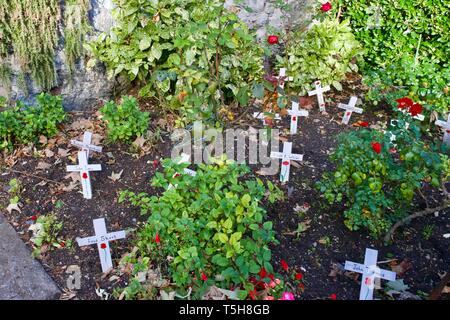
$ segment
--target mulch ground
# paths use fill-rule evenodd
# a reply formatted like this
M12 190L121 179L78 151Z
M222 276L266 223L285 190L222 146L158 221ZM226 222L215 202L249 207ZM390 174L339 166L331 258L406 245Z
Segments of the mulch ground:
M68 265L78 265L82 273L81 290L66 293L63 298L82 299L100 299L95 290L100 287L109 293L125 285L128 279L126 274L102 275L96 246L79 248L74 238L93 235L92 219L105 217L109 232L127 229L131 231L139 227L146 219L136 208L117 204L118 192L124 189L158 195L162 191L151 188L149 183L155 172L153 160L169 157L172 146L168 134L163 132L160 139L139 155L130 151L129 146L110 144L103 140L105 129L95 113L79 113L71 115L58 136L45 142L42 148L24 147L1 159L0 190L0 203L6 208L9 202L8 182L15 177L22 183L23 190L20 196L21 212L2 210L23 240L30 245L30 235L28 231L31 216L54 213L63 224L62 239L75 241L72 247L53 250L49 248L40 259L45 269L64 291L66 287ZM347 130L357 130L357 128L340 124L342 113L336 106L338 102L348 102L350 96L359 90L358 85L350 82L342 93L334 92L327 96L328 104L328 114L321 114L314 102L309 118L301 118L298 135L289 138L293 143L293 152L304 154L304 162L291 168L290 196L283 202L267 208L280 244L273 247L273 263L278 269L281 258L286 260L290 266L303 270L306 288L300 299L324 299L334 292L338 299L358 299L361 279L338 268L347 260L363 263L366 248L378 249L382 268L396 270L414 295L429 293L439 282L443 274L450 271L450 239L442 237L450 231L450 217L442 211L439 215L416 219L409 225L397 231L394 244L386 246L380 241L371 238L365 230L350 232L343 223L344 206L329 206L312 185L326 172L334 168L327 158L336 145L336 135ZM68 175L65 168L76 161L77 149L69 145L69 140L75 138L81 139L84 129L95 133L94 142L103 145L104 151L100 154L92 154L90 164L102 164L104 171L92 173L93 200L84 200L75 175ZM377 125L387 121L386 112L368 108L363 115L353 114L351 124L361 120ZM119 259L133 248L132 232L127 239L111 243L113 257L116 266ZM249 117L241 119L241 123L251 123L254 127L261 128L261 122ZM307 226L307 230L297 235L293 234L300 222ZM289 129L289 119L276 126ZM384 299L388 298L377 290L374 297ZM278 183L279 176L262 177ZM425 238L423 230L431 227L431 235ZM120 179L113 181L110 176L121 172ZM417 206L418 211L423 204L418 201ZM162 123L155 121L153 128ZM436 191L429 190L430 197ZM282 186L287 195L287 186ZM252 166L255 172L260 168Z

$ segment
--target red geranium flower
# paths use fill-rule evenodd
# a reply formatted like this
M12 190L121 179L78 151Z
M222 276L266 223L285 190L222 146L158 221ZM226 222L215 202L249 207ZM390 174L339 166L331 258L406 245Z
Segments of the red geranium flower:
M298 280L302 280L303 278L303 274L302 273L298 273L295 275L295 279Z
M275 35L270 35L267 40L269 44L274 45L279 43L279 37Z
M410 114L414 117L422 113L423 109L423 106L417 103L416 103L412 105L409 110Z
M267 272L265 268L264 267L262 268L261 269L259 273L260 278L263 279L266 277L268 273Z
M325 2L327 3L322 4L321 8L322 12L327 12L332 9L332 4L329 2Z
M250 290L249 293L251 299L254 300L255 300L255 294L258 292L255 290Z
M372 145L372 149L378 154L382 153L381 152L382 146L379 142L373 142Z
M160 237L158 232L155 237L155 242L158 244L160 244Z
M289 268L289 267L286 261L282 259L281 262L281 266L283 270L287 272Z
M203 272L201 274L201 280L203 281L207 281L208 279L207 275Z
M406 97L396 100L397 104L398 102L398 107L399 109L403 109L411 107L414 103L410 98Z
M337 300L337 295L334 293L330 295L329 298L329 299L333 300Z

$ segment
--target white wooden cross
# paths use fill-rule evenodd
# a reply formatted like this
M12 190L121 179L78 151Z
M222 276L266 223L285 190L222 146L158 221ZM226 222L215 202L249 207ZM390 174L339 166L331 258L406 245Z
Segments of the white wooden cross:
M295 79L292 77L287 77L286 74L286 68L281 68L279 74L280 75L274 78L278 79L278 86L282 89L284 90L285 86L285 82L289 81L293 81Z
M69 142L73 145L78 147L87 152L87 156L89 159L89 155L90 151L98 152L101 153L102 151L102 147L99 147L91 144L92 140L92 133L90 132L85 132L83 137L83 141L72 140Z
M292 102L292 110L288 110L288 113L291 117L291 126L290 131L292 135L297 134L298 126L298 117L307 117L309 116L309 112L305 110L300 110L299 107L299 103L297 102Z
M76 238L77 242L80 247L92 245L97 244L101 264L103 274L113 268L109 242L126 238L126 231L121 231L108 233L106 227L105 218L93 220L95 236L84 238Z
M346 261L345 266L345 270L347 270L363 274L361 284L360 296L359 300L373 300L373 293L375 286L375 279L379 278L391 281L396 281L396 273L391 271L381 269L377 267L378 250L366 249L364 264L354 263L355 262Z
M317 81L313 84L315 84L316 90L309 92L308 93L309 96L312 96L317 95L320 111L322 112L326 111L325 107L325 103L323 93L331 90L330 86L327 86L322 88L321 83L321 81Z
M443 139L444 143L450 146L450 115L449 113L447 122L439 120L438 119L435 123L436 125L442 127L444 130L444 137Z
M270 158L274 158L281 159L282 163L281 171L280 176L280 180L283 184L284 183L289 181L291 161L303 161L303 155L296 154L292 154L292 143L290 142L284 142L283 151L283 153L277 152L271 152Z
M268 125L266 118L271 118L268 116L266 116L264 112L255 112L252 117L262 120L263 124L264 125ZM279 114L275 114L273 118L273 119L277 120L281 120L281 116Z
M67 172L80 172L83 194L85 199L92 199L92 191L90 177L90 171L101 171L102 169L101 165L88 165L87 152L85 151L79 151L78 154L78 158L79 164L75 165L67 166Z
M358 98L353 96L353 98L352 96L348 105L340 103L338 106L338 108L346 110L346 111L342 120L342 123L347 125L348 124L352 114L354 112L361 114L363 113L363 109L355 107L358 100Z

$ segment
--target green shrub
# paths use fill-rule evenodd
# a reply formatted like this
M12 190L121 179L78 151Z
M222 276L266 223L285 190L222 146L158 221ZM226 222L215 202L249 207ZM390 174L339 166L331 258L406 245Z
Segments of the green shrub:
M439 65L428 61L420 61L416 64L415 59L411 56L405 55L399 61L393 62L383 69L371 70L366 73L364 80L365 84L369 87L367 98L377 104L381 101L386 101L394 107L397 99L407 96L422 104L428 112L435 111L442 114L447 114L450 101L449 89L450 83L450 69L441 69Z
M351 26L355 33L357 39L362 43L366 50L365 60L371 67L376 66L385 67L393 61L397 61L403 57L404 53L415 55L418 47L420 56L436 63L443 67L448 67L448 58L450 54L450 35L448 31L450 27L449 16L450 3L446 0L423 0L409 1L387 0L339 0L343 10L343 17L351 20ZM379 22L377 27L376 19L377 11L379 15Z
M289 87L296 90L302 95L306 94L307 90L311 89L313 84L317 80L321 80L324 85L333 85L336 89L341 90L340 80L345 79L346 73L359 71L355 61L362 57L363 52L361 47L354 37L347 21L340 23L335 19L328 18L314 24L306 32L302 30L297 31L291 36L292 40L288 45L285 59L278 56L278 66L287 68L290 75L294 76L294 81L288 83Z
M119 203L127 199L135 206L140 207L142 214L149 215L147 223L138 231L137 254L135 267L137 271L146 270L151 262L156 262L161 266L166 266L171 279L176 283L179 293L191 286L194 290L193 295L199 299L209 286L215 285L221 288L240 288L239 297L245 298L249 290L253 289L253 285L248 281L249 277L256 275L264 267L268 273L273 273L270 245L276 243L275 233L272 229L272 222L266 220L266 212L261 203L267 192L278 196L268 200L274 201L280 198L280 191L269 182L268 191L260 180L241 180L249 171L248 167L216 161L215 165L199 165L196 176L175 174L182 171L188 165L176 165L170 160L164 160L165 173L156 173L152 185L167 190L161 196L150 196L144 193L137 194L127 191L121 192ZM176 186L168 190L169 183Z
M142 136L147 131L149 124L149 113L140 111L138 105L136 98L129 96L123 96L121 104L117 105L114 101L107 102L100 110L103 116L104 121L107 123L107 134L109 139L114 142L119 141L130 143L138 136Z
M0 113L0 150L5 149L11 150L15 143L22 143L37 142L41 134L49 138L58 132L58 125L65 120L65 113L62 104L62 99L57 96L53 96L42 93L37 98L37 106L25 107L22 102L17 102L16 106Z
M435 187L440 187L441 181L448 176L448 157L439 152L437 147L429 145L421 139L420 130L414 122L409 114L403 114L399 112L399 118L390 127L386 134L379 131L366 129L342 134L339 139L339 144L335 152L331 156L331 161L337 165L335 172L325 173L322 180L316 185L330 203L345 203L346 207L344 214L346 226L351 230L368 229L373 236L377 237L389 230L392 225L407 214L407 210L412 207L414 195L420 191L425 183L429 183ZM391 140L392 134L396 136L395 145ZM407 130L407 122L411 124ZM377 142L381 145L373 145Z
M223 1L215 0L165 0L157 1L127 0L116 0L115 16L117 24L108 35L104 34L88 46L94 56L105 63L113 75L126 74L132 80L137 79L145 84L139 93L144 96L156 96L164 107L178 111L181 116L180 125L200 117L214 120L221 105L234 103L242 105L246 105L250 97L255 83L261 80L263 72L263 51L257 44L248 29L237 17L223 8Z

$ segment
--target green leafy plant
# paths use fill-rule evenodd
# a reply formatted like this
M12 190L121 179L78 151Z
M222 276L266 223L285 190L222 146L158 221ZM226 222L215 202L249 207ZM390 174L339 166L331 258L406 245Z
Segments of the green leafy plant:
M422 235L424 239L428 241L431 237L433 234L434 228L435 230L435 225L429 224L425 226L424 227L422 231Z
M355 33L356 38L362 43L366 50L365 61L372 67L387 67L391 62L400 60L405 53L413 55L418 54L423 57L438 64L442 67L448 67L448 58L450 54L450 48L448 44L450 40L448 15L450 7L450 3L445 0L425 0L409 1L387 0L339 0L344 18L351 20L351 26Z
M177 124L182 125L196 118L216 119L220 108L229 104L246 105L251 97L254 84L261 80L263 69L263 50L256 44L254 37L236 15L226 10L221 0L164 0L160 1L124 0L116 0L115 18L118 24L109 33L101 35L97 40L87 45L96 58L104 62L113 75L126 74L131 81L138 80L142 83L140 95L158 98L164 110L169 109L177 111L181 117Z
M253 285L248 282L249 277L256 274L263 268L272 273L270 244L277 243L271 222L266 220L266 212L260 202L265 198L266 188L261 180L241 180L249 171L248 167L216 160L214 165L199 165L196 176L179 175L187 165L174 164L171 160L163 160L165 173L156 173L151 185L166 189L160 196L150 196L144 193L138 194L127 191L121 192L119 202L128 200L135 206L140 207L142 215L149 215L147 223L138 231L136 261L140 262L138 269L148 269L142 263L148 264L153 261L166 268L170 277L176 284L178 293L184 294L188 287L192 287L194 297L201 297L209 286L215 285L221 288L233 288L240 289L239 298L245 298L249 290L253 289Z
M367 98L376 104L382 101L386 101L393 106L396 105L396 100L403 97L408 96L422 104L428 113L435 111L441 114L447 114L450 101L449 89L450 83L450 69L442 69L435 63L429 61L415 60L411 55L404 55L400 60L391 63L385 68L376 69L367 71L364 80L369 89Z
M141 136L147 131L149 124L149 113L140 111L138 105L136 98L129 96L123 96L121 104L117 105L114 101L107 102L104 107L100 109L104 120L107 124L107 130L108 138L113 141L122 141L130 144L135 137Z
M57 96L53 96L42 93L37 98L37 105L33 106L25 107L23 103L19 101L14 108L8 109L0 113L0 150L5 149L11 150L15 143L23 143L36 142L41 134L49 138L58 132L58 125L65 120L65 112L62 106L62 99Z
M61 241L58 237L62 229L63 225L60 221L59 223L55 214L51 214L44 216L38 217L34 224L30 226L29 231L33 232L30 240L33 245L33 253L32 253L34 257L40 257L43 251L47 251L53 248L58 248L65 247L65 242Z
M335 19L327 18L322 21L313 23L309 29L305 31L301 29L295 32L291 36L292 39L286 50L286 57L277 57L279 67L287 68L289 73L294 77L294 81L288 83L289 87L298 91L299 95L304 95L311 87L316 80L321 80L324 85L332 85L338 90L343 90L340 82L345 78L347 73L352 72L357 72L358 68L356 62L361 59L363 52L362 48L355 38L349 25L348 20L340 23Z
M393 224L406 216L408 210L412 208L414 196L419 194L425 183L439 188L448 175L448 157L439 151L438 147L427 143L422 140L419 128L409 114L399 113L397 120L392 123L386 133L374 130L362 129L358 131L342 134L339 139L339 144L335 152L331 156L331 161L337 165L335 172L326 173L317 185L319 189L330 203L345 203L346 207L344 214L346 226L351 230L368 229L373 236L377 237L388 231ZM390 140L395 136L395 141Z

